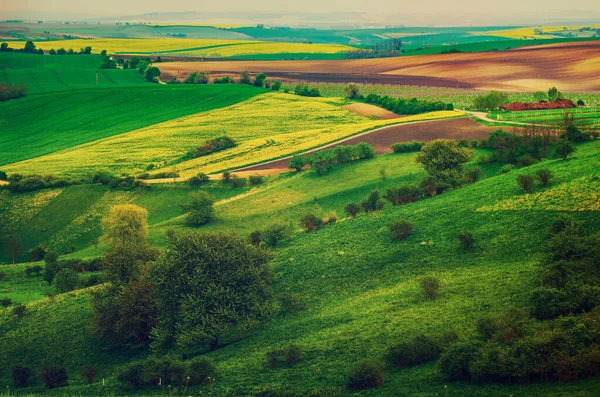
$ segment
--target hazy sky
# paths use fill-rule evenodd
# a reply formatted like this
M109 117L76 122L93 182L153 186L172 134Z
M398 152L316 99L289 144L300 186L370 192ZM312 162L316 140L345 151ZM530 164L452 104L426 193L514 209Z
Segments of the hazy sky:
M437 23L447 17L453 23L459 22L461 17L470 20L474 19L491 20L513 16L522 22L523 18L555 18L559 20L583 18L591 19L600 16L600 0L504 0L495 2L482 0L307 0L298 1L272 0L232 0L210 1L186 0L167 1L161 0L0 0L0 20L3 12L7 15L17 11L61 13L65 12L82 15L97 16L112 16L135 15L153 12L180 12L184 11L229 12L233 11L290 13L307 12L358 12L370 14L398 14L408 17L417 16L421 19L430 18Z

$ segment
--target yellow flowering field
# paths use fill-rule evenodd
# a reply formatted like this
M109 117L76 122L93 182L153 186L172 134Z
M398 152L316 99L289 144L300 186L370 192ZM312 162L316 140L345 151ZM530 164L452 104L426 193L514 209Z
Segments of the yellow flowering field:
M106 170L115 173L137 174L145 171L151 163L155 172L178 170L184 178L199 172L211 173L266 161L310 149L381 126L414 121L455 117L462 114L456 111L442 111L389 120L374 120L352 113L344 108L345 100L340 98L310 98L282 93L267 93L230 106L172 120L112 137L88 143L4 167L7 172L81 175L91 171ZM181 162L181 158L189 151L209 139L225 135L237 141L237 147Z
M564 183L556 187L530 194L527 194L502 201L490 206L482 206L476 210L480 212L497 211L512 211L535 210L562 211L600 211L600 177L594 176L589 176Z
M484 32L477 33L480 35L495 36L516 39L520 39L524 37L540 39L549 38L552 34L552 33L564 31L566 27L568 31L581 29L585 27L589 27L593 29L599 29L600 25L592 25L566 26L540 26L519 28L503 30ZM541 30L542 34L536 34L536 30Z

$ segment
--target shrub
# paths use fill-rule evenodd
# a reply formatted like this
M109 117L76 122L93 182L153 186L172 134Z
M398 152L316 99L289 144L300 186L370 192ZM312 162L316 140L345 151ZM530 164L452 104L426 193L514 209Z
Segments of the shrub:
M284 224L273 224L265 229L262 233L262 239L268 246L272 248L276 248L279 241L286 238L289 234L289 228Z
M544 168L536 171L535 175L539 182L545 187L549 186L550 180L554 177L554 173L550 170L546 168Z
M214 207L213 209L214 200L206 191L197 191L189 194L188 202L181 206L183 210L188 213L187 218L187 223L191 225L198 226L204 225L212 220L214 216Z
M249 177L249 183L254 186L259 185L263 183L263 177L259 175L253 175Z
M523 155L517 159L517 162L519 166L521 168L530 166L536 164L537 160L533 157L530 155Z
M471 147L471 145L470 141L466 138L461 138L460 140L459 138L458 144L460 147L469 148Z
M233 79L232 78L228 76L225 76L221 78L217 78L213 79L213 83L216 84L227 84L234 83Z
M202 181L196 176L192 176L186 181L189 187L194 187L198 186L202 184Z
M0 170L0 179L1 181L5 181L7 180L7 176L6 172Z
M452 180L457 180L462 176L463 170L463 164L471 160L475 153L469 149L459 147L455 141L451 140L439 139L425 144L415 160L422 164L427 172L432 176L441 181L449 182Z
M420 185L421 190L423 191L425 195L432 197L436 196L439 188L439 184L436 178L435 178L431 176L426 176L422 181Z
M360 93L360 89L358 85L355 83L349 83L344 89L346 97L350 99L356 99L358 98Z
M144 383L147 383L153 385L175 385L179 386L182 385L186 369L184 364L170 356L166 356L158 358L149 358L143 365L144 369L143 378Z
M322 228L324 224L323 220L313 214L306 214L300 221L301 226L308 232L312 232L312 231L321 229Z
M194 158L204 156L216 152L225 150L236 146L238 144L231 138L226 136L223 136L208 140L203 144L204 145L199 146L188 153L189 156Z
M289 166L287 167L294 169L299 172L307 164L307 160L303 157L300 155L295 155L290 159Z
M410 185L405 185L395 188L387 189L386 193L384 196L385 199L391 202L393 206L400 204L406 204L411 203L419 199L422 195L422 191L418 187Z
M240 178L236 175L232 175L231 178L231 184L233 188L241 188L245 186L246 186L247 180L244 178Z
M143 383L143 377L144 369L141 364L130 364L126 369L117 375L117 379L120 383L128 385L134 388L139 388Z
M526 174L522 174L517 176L517 183L520 188L526 193L531 193L534 189L534 177L531 175Z
M441 354L438 364L438 370L443 377L447 380L455 381L468 380L470 379L469 367L475 356L477 351L478 345L470 341L468 342L461 342L451 346Z
M27 313L28 309L27 308L24 304L17 304L13 306L12 312L13 316L15 316L19 318L23 318Z
M281 81L277 80L275 80L271 85L271 90L275 91L279 91L280 90L282 85Z
M27 90L28 90L26 86L22 84L10 85L6 83L0 83L0 103L12 99L17 99L23 97L27 94Z
M384 370L382 364L374 360L368 360L359 364L350 371L347 378L347 388L351 390L363 390L371 388L377 388L384 385Z
M374 190L365 199L361 201L361 205L365 212L369 212L376 211L383 209L384 203L378 190Z
M69 292L76 289L79 283L79 274L70 269L63 269L56 275L55 286L58 293L64 293Z
M218 375L218 371L211 361L204 357L199 357L201 358L196 358L191 361L185 373L190 385L202 385L210 383L216 379Z
M303 353L302 348L294 344L290 344L290 345L278 350L271 351L266 354L268 363L272 368L276 368L285 365L292 366L299 360Z
M94 380L94 379L98 374L99 372L97 368L93 366L87 366L82 368L82 376L85 377L88 382L88 384L92 384Z
M479 167L473 167L475 168L470 168L465 171L464 176L467 182L472 183L478 182L483 173L481 168Z
M427 142L410 141L412 142L405 142L393 144L391 145L391 149L392 149L394 153L402 153L419 152L425 144Z
M28 255L29 253L29 261L34 262L42 260L46 254L46 250L40 245L39 245L34 248L30 250L29 249Z
M53 389L59 387L64 387L68 385L68 374L65 368L60 366L46 366L42 368L42 374L44 381L46 389Z
M389 348L386 355L387 359L390 364L400 368L402 367L421 364L438 358L442 351L442 349L436 341L429 337L422 335L420 335L409 341L400 343Z
M350 203L345 206L344 211L346 215L351 217L354 218L359 214L361 210L361 206L359 204L355 203Z
M516 169L516 167L512 164L506 164L502 166L499 171L499 174L506 174Z
M575 145L571 142L567 140L561 140L557 145L555 152L556 156L560 157L563 161L567 159L569 155L570 155L576 151L576 149Z
M251 244L255 246L260 246L261 242L262 232L260 231L254 231L249 234L248 239Z
M0 300L0 306L3 306L1 307L6 308L12 305L13 301L9 298L3 298L1 299Z
M419 278L419 284L422 292L425 297L431 299L435 296L441 285L439 279L433 276L425 276Z
M388 230L390 235L393 240L400 241L405 240L408 235L412 232L414 226L411 222L404 220L395 221L388 224Z
M475 239L472 232L468 230L464 229L460 231L459 230L458 237L459 241L461 244L462 248L466 251L470 251L473 247L475 243Z
M285 309L288 312L292 314L296 312L305 310L305 304L302 298L298 294L290 293L283 293L279 299L281 307Z
M12 368L13 382L15 387L25 387L29 386L32 376L33 375L31 369L24 366L18 365Z
M334 211L331 212L323 218L323 222L326 224L331 225L336 223L337 221L337 213Z
M224 171L222 174L222 181L227 184L231 182L231 173L228 171Z

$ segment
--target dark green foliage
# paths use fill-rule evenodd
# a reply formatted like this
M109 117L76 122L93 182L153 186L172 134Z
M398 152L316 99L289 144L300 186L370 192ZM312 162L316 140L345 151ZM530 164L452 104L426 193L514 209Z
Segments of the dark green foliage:
M389 201L394 206L401 204L406 204L411 203L417 200L422 197L423 193L417 186L408 185L404 185L399 187L387 189L384 198Z
M387 225L390 236L393 240L400 241L405 240L412 231L415 226L410 222L405 220L396 221L392 222Z
M273 368L277 368L285 365L290 367L295 365L296 362L300 359L303 354L303 350L299 345L291 344L281 349L271 351L266 354L268 365Z
M464 229L458 232L458 239L463 249L468 252L469 251L474 247L475 243L475 239L473 234L470 230Z
M368 94L365 99L365 103L373 104L395 113L403 115L411 115L440 110L446 110L454 106L451 104L447 104L440 102L436 102L420 101L416 98L407 99L376 95L377 94Z
M281 81L277 80L275 80L271 85L271 90L275 91L279 91L280 90L282 85Z
M262 231L262 239L264 243L268 246L272 248L276 248L278 243L282 240L288 237L290 233L287 225L279 223L277 223L268 227Z
M308 232L310 232L321 229L323 227L324 223L322 219L318 217L313 214L306 214L300 221L301 226Z
M361 142L356 145L350 146L341 145L332 149L328 149L317 151L306 160L317 173L319 175L325 174L331 170L335 164L339 164L359 160L369 159L375 157L375 151L373 147L364 142ZM293 158L294 166L290 163L290 167L298 169L301 161Z
M13 306L12 311L12 315L19 318L23 318L27 313L28 311L27 307L23 304L17 304Z
M543 169L538 169L535 174L536 177L541 184L545 187L547 187L554 176L553 172L547 168L541 168Z
M486 110L490 111L499 109L500 108L508 103L508 95L502 92L496 91L492 91L486 95L481 95L476 97L473 104L475 109Z
M359 364L350 370L347 379L346 387L351 390L363 390L380 387L384 385L384 370L382 364L374 360L367 360Z
M286 311L292 314L296 312L305 310L306 306L303 299L297 294L293 293L283 293L279 298L280 306Z
M438 181L435 177L431 176L426 176L421 182L420 187L423 192L426 196L435 197L438 193L439 188L440 186Z
M123 371L117 375L117 380L121 383L137 389L143 385L143 375L144 369L141 364L131 364Z
M262 184L264 179L262 176L258 175L253 175L248 178L250 185L252 185L254 186Z
M87 366L82 368L82 376L87 379L88 384L92 384L94 380L94 379L99 373L99 369L93 366Z
M78 287L79 281L79 274L70 269L61 269L56 276L55 285L56 289L58 293L65 293L74 290Z
M259 245L260 247L262 236L262 232L260 231L253 231L255 232L251 232L248 237L248 241L253 245L258 247Z
M265 73L261 73L256 75L254 81L253 85L257 87L262 87L265 85L265 81L267 76Z
M251 77L249 72L247 71L241 71L239 75L239 83L242 84L251 84Z
M381 195L378 190L373 190L365 199L361 201L361 205L364 211L368 213L369 212L377 211L382 210L385 202L381 199Z
M203 344L213 349L218 347L225 332L236 330L250 330L274 312L274 306L270 284L273 277L273 271L269 265L270 255L259 248L245 243L233 234L203 234L188 232L174 234L169 240L169 244L164 254L151 268L151 276L155 283L159 320L153 334L154 338L153 346L159 349L168 347L174 344L184 347L196 347Z
M412 142L406 142L398 143L391 145L391 149L392 149L394 153L402 153L419 152L426 143L427 142L410 141Z
M238 144L231 138L226 136L223 136L208 140L204 144L199 146L188 153L188 157L195 158L207 155L216 152L224 150L235 147Z
M517 176L517 183L520 188L526 193L530 193L533 192L535 185L535 180L533 176L528 174L522 174Z
M193 359L190 363L189 361L188 367L185 373L186 379L188 379L190 385L203 385L208 383L212 383L218 376L218 372L214 365L208 359L203 357Z
M425 276L418 279L422 294L429 299L433 299L437 293L441 285L439 279L433 276Z
M240 178L236 175L232 175L231 178L231 184L233 188L240 188L245 186L247 182L248 181L244 178Z
M49 188L61 187L79 184L81 181L66 177L61 177L50 175L28 175L12 174L9 178L9 184L8 189L13 192L26 192Z
M429 175L434 177L443 182L448 182L460 179L463 173L463 164L469 161L473 158L473 151L469 149L459 147L456 141L450 140L439 139L427 143L422 149L416 159L417 162L422 164Z
M145 74L145 79L150 82L157 82L158 79L161 74L159 67L151 66L146 69Z
M354 83L350 83L345 87L344 91L347 98L352 99L356 99L359 97L360 93L360 88L358 84Z
M512 164L504 164L500 169L499 174L506 174L516 169L516 167Z
M36 265L34 266L27 266L25 270L25 274L29 277L33 274L37 276L39 276L44 269L42 266Z
M575 125L574 125L572 120L571 124L566 127L566 132L560 135L560 139L575 143L580 142L584 142L590 140L593 136L587 132L583 132Z
M48 282L48 283L52 283L57 272L59 268L58 261L58 254L53 251L49 251L46 255L44 259L45 263L45 269L44 280Z
M197 176L192 176L186 181L189 187L196 187L202 184L204 182Z
M1 307L6 308L12 305L13 301L9 298L3 298L1 299L0 300L0 306L3 306ZM1 277L0 280L2 279ZM2 274L4 274L3 272Z
M134 348L148 345L150 341L150 334L152 329L156 324L157 310L152 283L147 280L143 279L138 281L133 281L122 287L107 287L94 294L92 298L92 305L94 314L91 321L92 332L109 348Z
M222 179L223 183L227 184L231 182L232 177L230 172L228 171L224 171L222 174Z
M182 209L188 214L186 218L188 224L195 226L201 226L211 221L214 216L214 200L206 191L197 191L189 194L187 204L182 205Z
M581 99L580 99L578 100L577 101L577 105L580 106L585 106L585 102Z
M357 217L361 210L361 205L360 205L356 203L350 203L345 206L344 209L345 214L350 217L355 218Z
M389 363L399 368L408 366L417 365L436 359L441 354L442 350L438 342L427 336L423 335L419 335L411 340L394 345L387 350L386 357Z
M481 177L483 173L482 169L479 167L474 167L466 169L464 174L465 180L469 183L474 183L480 180Z
M30 368L20 365L18 365L12 368L13 383L15 387L26 387L30 384L33 374Z
M506 132L500 129L491 133L487 141L487 147L494 150L493 158L497 161L505 163L509 163L516 164L517 160L524 156L529 156L522 159L523 166L530 165L537 159L544 158L548 147L551 141L546 137L541 135L520 135Z
M61 366L54 366L50 365L42 368L42 374L44 381L46 389L53 389L59 387L64 387L68 385L68 374L65 368Z
M563 159L561 160L566 160L570 155L576 151L576 149L575 145L571 142L567 140L561 140L557 145L555 151L556 156L557 156Z
M3 171L0 170L0 181L6 181L7 179L7 173Z
M213 81L214 84L227 84L234 83L234 80L228 76L225 76L221 78L215 78Z
M527 154L522 156L517 159L517 163L520 168L527 167L535 164L537 161L535 158L530 155Z
M184 363L170 356L165 356L158 358L151 358L144 362L144 370L143 375L144 383L157 386L179 386L183 385L184 376L186 371L186 367Z
M294 92L296 95L308 97L319 97L322 95L321 94L318 88L310 88L309 85L303 84L299 85L297 85L294 90Z
M438 364L438 369L441 375L447 380L455 381L468 380L470 379L469 367L477 352L478 344L469 341L467 342L460 342L451 346L441 354Z
M294 155L290 160L288 168L294 169L299 172L307 163L307 161L303 156L299 155Z
M317 152L310 156L308 162L318 175L323 175L329 172L333 167L336 162L336 158L335 154L333 150L323 150Z

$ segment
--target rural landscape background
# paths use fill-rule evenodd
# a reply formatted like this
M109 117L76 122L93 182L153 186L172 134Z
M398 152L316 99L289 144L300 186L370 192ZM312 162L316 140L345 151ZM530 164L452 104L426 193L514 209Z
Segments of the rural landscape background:
M468 0L398 4L384 0L284 3L272 1L211 3L105 2L10 0L0 6L0 396L29 395L336 396L600 396L600 4L583 0L572 6L549 0L490 4Z

